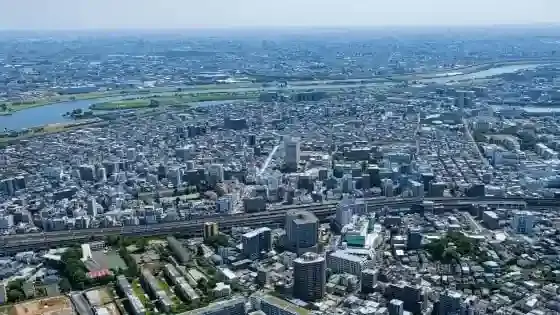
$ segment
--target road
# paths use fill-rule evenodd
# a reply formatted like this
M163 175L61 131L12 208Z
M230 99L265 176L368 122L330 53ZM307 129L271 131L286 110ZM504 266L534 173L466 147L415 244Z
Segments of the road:
M266 171L270 163L274 157L277 151L282 143L279 143L281 144L275 146L268 156L261 168L259 170L257 174L260 176L261 175Z
M478 222L476 222L470 213L467 212L463 214L466 217L474 231L477 233L480 233L485 230L482 228Z
M488 161L484 156L480 150L474 138L470 129L469 122L464 118L462 118L462 122L464 126L465 132L469 141L471 142L478 155L480 160L483 162L486 167L487 168L491 168L491 167Z
M421 130L421 116L419 112L417 115L417 122L416 133L415 138L416 138L415 142L416 146L416 155L419 155L420 151L420 137L419 137Z

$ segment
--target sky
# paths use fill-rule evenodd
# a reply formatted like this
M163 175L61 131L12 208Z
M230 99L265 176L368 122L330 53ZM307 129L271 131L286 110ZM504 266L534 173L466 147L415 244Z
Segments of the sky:
M320 27L433 26L463 26L529 24L560 24L560 0L0 0L0 30L62 30L143 29L147 30L201 28Z

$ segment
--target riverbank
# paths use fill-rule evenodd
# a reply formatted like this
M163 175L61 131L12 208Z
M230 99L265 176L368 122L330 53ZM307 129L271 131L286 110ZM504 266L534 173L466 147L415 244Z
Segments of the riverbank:
M59 95L21 101L4 102L0 101L0 116L9 116L16 112L32 108L50 105L56 103L71 102L85 100L99 99L131 95L167 94L171 95L174 93L181 93L189 91L198 92L203 91L223 89L250 88L256 88L262 85L255 83L243 83L232 83L205 85L193 85L177 87L157 87L146 89L140 89L134 88L113 90L89 92L88 93L67 95Z
M172 106L184 106L193 102L209 100L227 101L235 99L245 99L258 98L259 93L268 92L276 92L280 91L287 94L299 91L313 90L337 93L350 89L377 88L401 82L400 80L393 80L377 78L366 80L352 80L313 82L313 84L301 84L304 82L288 82L288 87L280 87L275 84L269 86L253 83L244 83L222 84L207 86L202 91L200 86L155 88L151 89L137 89L121 91L98 92L72 96L75 100L62 102L39 106L44 104L33 104L32 108L10 112L10 116L2 116L0 111L0 126L8 130L21 130L56 123L66 123L70 121L67 114L75 110L89 111L95 103L95 109L102 110L132 109L149 107L149 99L158 94L160 104ZM488 69L467 74L460 74L452 76L439 76L434 79L418 80L427 84L457 82L464 80L479 82L484 79L505 73L511 73L524 69L539 66L533 63L529 65L520 64ZM249 95L237 96L241 93L250 93ZM181 100L177 95L183 95ZM220 93L227 95L222 97Z
M170 95L164 93L143 97L139 97L114 101L97 103L90 106L90 110L116 110L135 109L165 106L187 106L193 103L201 102L216 101L245 100L256 99L258 96L258 92L254 91L249 91L245 92L219 92L197 93L174 93Z
M0 116L10 115L16 112L36 107L46 106L51 104L84 100L99 99L121 96L136 95L163 94L161 96L168 96L177 93L202 93L214 90L243 89L253 89L253 90L274 88L260 83L244 82L235 82L233 83L197 85L188 85L177 87L158 87L142 89L135 88L92 92L82 94L68 95L59 95L38 99L30 100L19 102L0 102ZM524 65L531 65L560 63L560 60L512 60L510 61L498 61L490 62L451 69L444 69L422 73L372 77L360 79L326 80L292 81L288 81L289 86L296 87L303 87L316 88L321 85L331 85L376 84L386 82L412 80L433 81L452 80L459 81L463 76L467 78L477 73L499 68L519 65L522 69ZM125 108L139 108L146 107L145 103L141 105L124 104ZM122 108L115 106L109 106L109 111L113 107ZM208 100L214 99L201 99L201 101Z
M90 119L86 120L81 120L76 122L49 124L48 125L31 128L24 131L16 132L12 132L8 134L0 134L0 146L6 145L34 137L57 133L95 124L98 123L102 123L103 121L96 119Z
M93 92L81 94L71 95L62 95L38 99L19 102L13 102L1 103L0 101L0 106L5 105L5 110L0 109L0 115L10 115L16 112L32 108L50 105L54 103L72 102L74 101L95 99L114 96L121 95L122 91L107 91L103 92Z

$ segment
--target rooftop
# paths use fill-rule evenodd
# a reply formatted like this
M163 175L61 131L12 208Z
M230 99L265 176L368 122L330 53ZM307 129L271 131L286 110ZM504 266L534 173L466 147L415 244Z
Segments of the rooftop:
M59 296L60 297L55 297L31 301L14 305L10 311L10 315L69 315L74 314L71 302L67 297Z
M283 309L299 315L306 315L310 313L311 312L307 310L287 301L270 295L263 295L262 294L261 299L269 303L277 306Z

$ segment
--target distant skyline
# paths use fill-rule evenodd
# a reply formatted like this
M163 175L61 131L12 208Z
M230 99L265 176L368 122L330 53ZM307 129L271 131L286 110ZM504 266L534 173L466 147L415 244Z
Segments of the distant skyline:
M388 26L468 26L554 24L560 24L560 0L344 0L156 0L2 0L0 7L0 30L132 30L136 29L149 30L214 28L305 27L365 27Z

